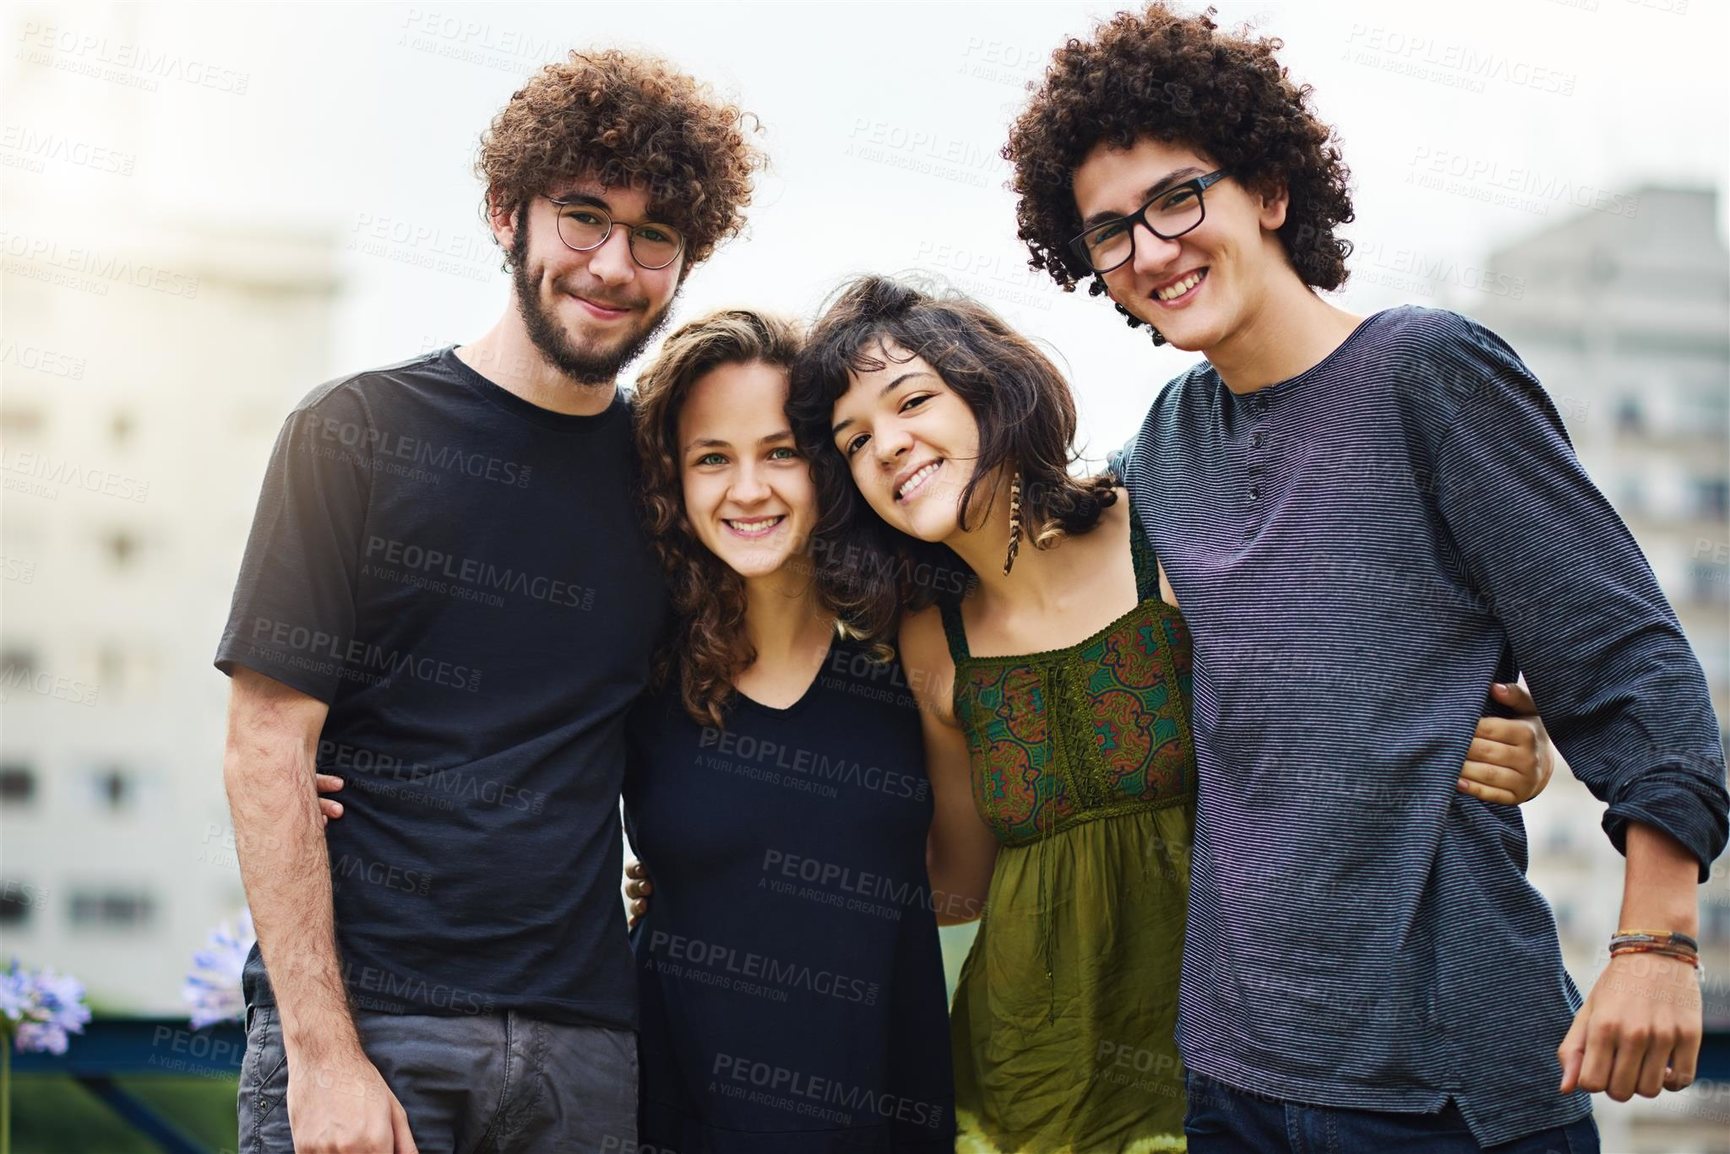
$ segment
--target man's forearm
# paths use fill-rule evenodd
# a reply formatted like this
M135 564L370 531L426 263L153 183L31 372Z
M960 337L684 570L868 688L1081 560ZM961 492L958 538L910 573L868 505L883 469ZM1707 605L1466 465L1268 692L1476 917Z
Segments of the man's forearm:
M1618 929L1678 932L1698 936L1698 881L1700 862L1680 842L1653 826L1635 822L1627 826L1624 893Z
M284 1043L292 1061L302 1055L314 1057L360 1048L336 951L328 853L317 810L312 749L316 731L307 739L285 733L267 717L232 717L224 771L242 877L282 1024Z

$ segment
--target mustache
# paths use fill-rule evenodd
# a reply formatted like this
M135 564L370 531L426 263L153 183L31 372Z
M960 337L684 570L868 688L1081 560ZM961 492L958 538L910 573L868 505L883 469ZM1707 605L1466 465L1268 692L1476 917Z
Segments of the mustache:
M633 310L639 309L646 305L646 298L626 298L616 297L603 290L576 285L555 280L552 287L559 292L579 296L587 300L605 307Z

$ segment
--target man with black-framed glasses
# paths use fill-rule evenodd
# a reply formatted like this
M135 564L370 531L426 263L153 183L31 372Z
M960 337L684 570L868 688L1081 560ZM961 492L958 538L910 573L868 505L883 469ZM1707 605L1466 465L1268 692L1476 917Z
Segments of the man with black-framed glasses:
M260 941L245 970L248 1041L239 1094L241 1152L626 1151L636 1148L635 976L616 888L625 713L645 684L667 607L663 574L641 527L630 407L614 380L662 326L685 275L739 228L759 158L736 109L658 59L612 51L577 54L534 75L491 123L477 159L490 224L511 275L510 303L480 339L325 383L293 409L275 445L216 664L233 679L224 769L242 874ZM324 830L312 787L315 769L344 780L342 818Z
M1176 240L1200 226L1205 220L1204 191L1228 175L1224 169L1218 169L1205 175L1175 183L1164 178L1134 213L1119 216L1106 211L1096 212L1083 222L1083 231L1071 239L1069 246L1072 253L1094 273L1101 277L1115 271L1134 259L1136 226L1144 228L1157 240Z
M1369 1150L1591 1154L1599 1148L1588 1091L1653 1097L1692 1082L1702 1033L1696 895L1730 830L1723 747L1702 671L1637 544L1576 459L1554 403L1507 343L1459 312L1408 306L1357 317L1320 295L1345 284L1352 197L1336 137L1277 59L1278 39L1220 32L1208 14L1186 16L1157 0L1061 47L1008 142L1022 240L1059 285L1107 294L1132 326L1207 359L1166 385L1113 467L1127 486L1195 640L1193 720L1199 790L1176 1039L1190 1078L1186 1134L1191 1154ZM1525 834L1518 811L1456 793L1454 769L1493 684L1523 672L1555 742L1606 809L1603 830L1628 859L1621 909L1606 968L1584 1002L1564 969L1551 910L1525 877Z

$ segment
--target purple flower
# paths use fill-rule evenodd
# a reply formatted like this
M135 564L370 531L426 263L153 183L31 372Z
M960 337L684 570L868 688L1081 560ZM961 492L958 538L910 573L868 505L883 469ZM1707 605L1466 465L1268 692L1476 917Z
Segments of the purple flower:
M191 1008L190 1023L195 1030L221 1021L242 1019L244 1011L241 977L245 961L256 938L250 912L244 909L235 923L224 922L211 931L206 947L193 954L193 968L184 981L182 990L183 998Z
M0 975L0 1011L5 1029L15 1034L15 1047L19 1052L40 1051L61 1054L67 1051L69 1034L82 1032L91 1017L90 1010L83 1004L84 988L76 978L59 974L54 970L24 971L15 957Z
M18 961L15 957L5 970L0 970L0 1016L8 1020L8 1026L22 1018L28 999L29 982L27 977L20 969Z

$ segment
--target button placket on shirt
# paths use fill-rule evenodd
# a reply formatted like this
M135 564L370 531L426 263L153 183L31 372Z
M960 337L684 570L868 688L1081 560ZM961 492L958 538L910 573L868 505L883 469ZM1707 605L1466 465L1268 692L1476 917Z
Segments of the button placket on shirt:
M1266 442L1265 422L1270 402L1264 392L1253 397L1250 404L1254 424L1249 439L1250 454L1248 464L1250 481L1247 492L1250 504L1255 505L1260 504L1263 494L1262 476L1263 472L1261 452Z

